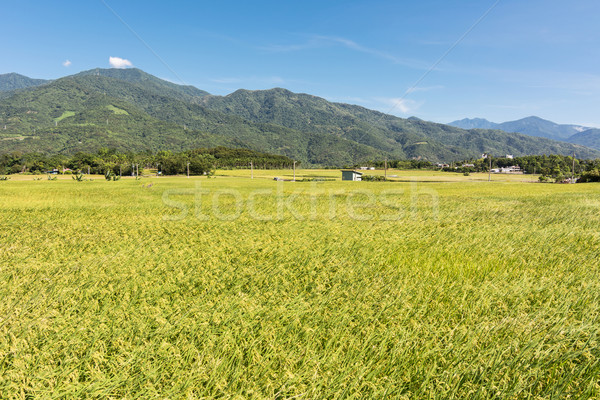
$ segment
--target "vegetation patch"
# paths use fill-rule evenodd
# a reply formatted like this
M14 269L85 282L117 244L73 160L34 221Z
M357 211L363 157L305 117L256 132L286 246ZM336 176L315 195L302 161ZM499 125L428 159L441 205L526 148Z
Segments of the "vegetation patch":
M117 107L111 104L112 105L107 105L107 108L117 115L129 115L129 113L125 110Z
M72 111L65 111L61 116L54 119L54 121L58 123L59 122L67 118L72 117L76 115L76 113Z

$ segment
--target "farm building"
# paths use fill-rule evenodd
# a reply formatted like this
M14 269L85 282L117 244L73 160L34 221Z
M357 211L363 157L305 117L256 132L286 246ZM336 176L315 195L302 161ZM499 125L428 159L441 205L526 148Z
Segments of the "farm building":
M508 166L510 167L505 167L493 169L490 171L493 173L514 174L519 174L523 172L519 166Z
M360 172L355 171L351 170L342 170L342 180L355 181L361 181L362 179L362 173Z

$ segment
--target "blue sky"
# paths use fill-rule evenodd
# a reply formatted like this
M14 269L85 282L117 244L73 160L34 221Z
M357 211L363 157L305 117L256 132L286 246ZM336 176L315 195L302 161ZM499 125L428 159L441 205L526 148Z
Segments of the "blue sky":
M499 122L535 115L561 123L573 123L600 127L600 23L600 2L596 0L576 0L569 2L550 0L499 0L483 0L445 1L441 0L405 1L232 1L210 2L189 1L169 2L151 0L118 2L114 0L56 1L3 0L0 30L0 73L17 72L31 77L51 79L97 67L109 67L109 56L128 60L135 66L161 78L193 85L215 94L227 94L239 88L258 89L280 87L321 96L330 100L358 104L404 117L414 116L437 122L446 122L467 117L480 117ZM488 16L472 27L488 10Z

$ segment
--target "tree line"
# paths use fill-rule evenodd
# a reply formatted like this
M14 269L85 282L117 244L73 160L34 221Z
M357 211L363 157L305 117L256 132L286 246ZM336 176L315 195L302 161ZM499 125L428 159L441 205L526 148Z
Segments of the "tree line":
M579 182L600 181L600 159L575 159L571 156L557 155L531 155L511 158L505 157L494 157L464 160L447 164L439 164L424 160L387 160L387 168L404 169L419 169L440 170L451 172L469 173L474 172L488 172L491 164L492 169L514 166L519 166L524 174L538 174L542 176L542 180L551 178L557 181L567 178L572 174L577 177ZM365 165L381 168L385 166L385 161L371 161Z
M291 168L294 161L286 156L276 155L245 149L238 149L222 147L213 148L199 148L182 152L160 151L156 153L146 152L120 152L114 149L101 149L95 153L79 152L71 155L59 154L49 155L41 153L33 153L11 152L0 155L0 175L22 173L41 174L56 171L60 173L67 171L97 174L104 174L111 172L116 175L134 175L136 171L145 168L152 168L165 175L187 174L189 167L189 173L193 175L200 175L208 173L217 168L222 169L249 168L251 161L255 167L267 169Z

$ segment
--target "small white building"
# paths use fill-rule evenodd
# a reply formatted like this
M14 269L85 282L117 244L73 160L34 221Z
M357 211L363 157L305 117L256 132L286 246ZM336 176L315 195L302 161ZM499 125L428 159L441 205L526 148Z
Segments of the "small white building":
M519 166L510 166L508 167L503 167L490 170L493 173L514 174L519 174L523 172Z
M505 158L510 159L514 159L514 156L509 154L508 153L505 157Z

